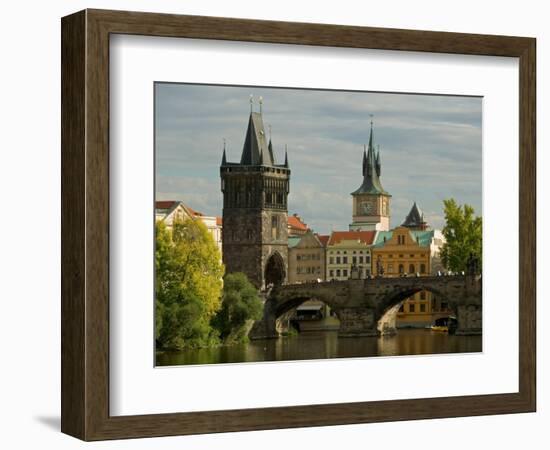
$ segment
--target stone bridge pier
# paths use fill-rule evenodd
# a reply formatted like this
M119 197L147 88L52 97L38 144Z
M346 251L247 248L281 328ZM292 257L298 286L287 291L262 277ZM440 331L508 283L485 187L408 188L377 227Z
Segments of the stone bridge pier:
M395 320L397 311L404 300L423 289L432 292L449 305L449 309L456 315L458 324L456 334L463 335L482 334L482 291L481 276L452 276L402 277L320 282L277 286L271 291L264 294L264 317L254 325L249 336L253 339L278 337L277 319L307 300L312 299L322 301L334 311L340 322L339 337L373 336L395 333Z

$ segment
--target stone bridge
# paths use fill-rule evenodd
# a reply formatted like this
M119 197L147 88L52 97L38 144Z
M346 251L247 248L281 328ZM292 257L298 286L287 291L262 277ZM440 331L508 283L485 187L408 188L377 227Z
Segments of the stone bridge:
M345 337L366 336L377 336L382 333L395 333L395 320L397 311L404 300L422 290L430 291L447 304L452 313L457 317L458 325L456 333L464 335L482 334L482 281L480 276L464 275L452 276L398 277L359 279L352 279L341 281L318 282L281 285L264 294L265 301L263 319L255 323L249 336L253 339L277 337L276 320L305 301L312 299L322 301L332 309L340 321L339 336Z

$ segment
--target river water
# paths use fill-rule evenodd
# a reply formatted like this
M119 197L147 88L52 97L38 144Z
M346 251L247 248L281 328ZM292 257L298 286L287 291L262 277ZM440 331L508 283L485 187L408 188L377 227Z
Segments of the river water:
M482 336L458 336L426 329L401 329L393 336L345 338L338 338L337 331L305 332L293 337L281 337L277 339L255 340L248 343L229 346L172 352L158 352L156 356L156 364L160 366L273 361L277 361L380 356L414 355L452 353L469 353L482 351Z

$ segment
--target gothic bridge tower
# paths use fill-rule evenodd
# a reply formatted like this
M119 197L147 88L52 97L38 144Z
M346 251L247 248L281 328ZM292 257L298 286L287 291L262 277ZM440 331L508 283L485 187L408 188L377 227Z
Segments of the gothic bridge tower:
M223 207L222 254L227 273L244 272L257 288L264 289L270 285L282 284L287 280L288 262L287 198L289 191L290 172L286 150L284 164L276 164L271 139L267 142L262 115L262 102L260 98L260 112L253 112L251 98L251 110L240 162L234 163L227 161L225 145L220 170Z

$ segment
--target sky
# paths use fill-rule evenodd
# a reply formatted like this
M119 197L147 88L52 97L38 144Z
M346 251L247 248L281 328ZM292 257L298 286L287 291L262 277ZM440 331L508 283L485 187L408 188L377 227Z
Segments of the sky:
M253 110L259 111L258 98L263 97L263 119L267 135L270 125L276 163L284 163L284 150L287 145L291 175L288 202L289 214L297 213L315 232L327 234L334 230L347 230L352 220L352 192L362 184L362 147L368 143L371 118L373 122L375 145L380 146L381 168L381 182L385 190L391 194L391 228L401 225L415 200L431 227L441 229L444 225L443 200L452 197L459 203L473 206L477 215L481 215L482 189L482 98L474 97L315 90L157 83L155 87L155 128L156 200L181 200L192 208L208 215L222 216L222 197L219 174L224 138L228 162L239 162L242 150L250 112L250 94L254 99Z

